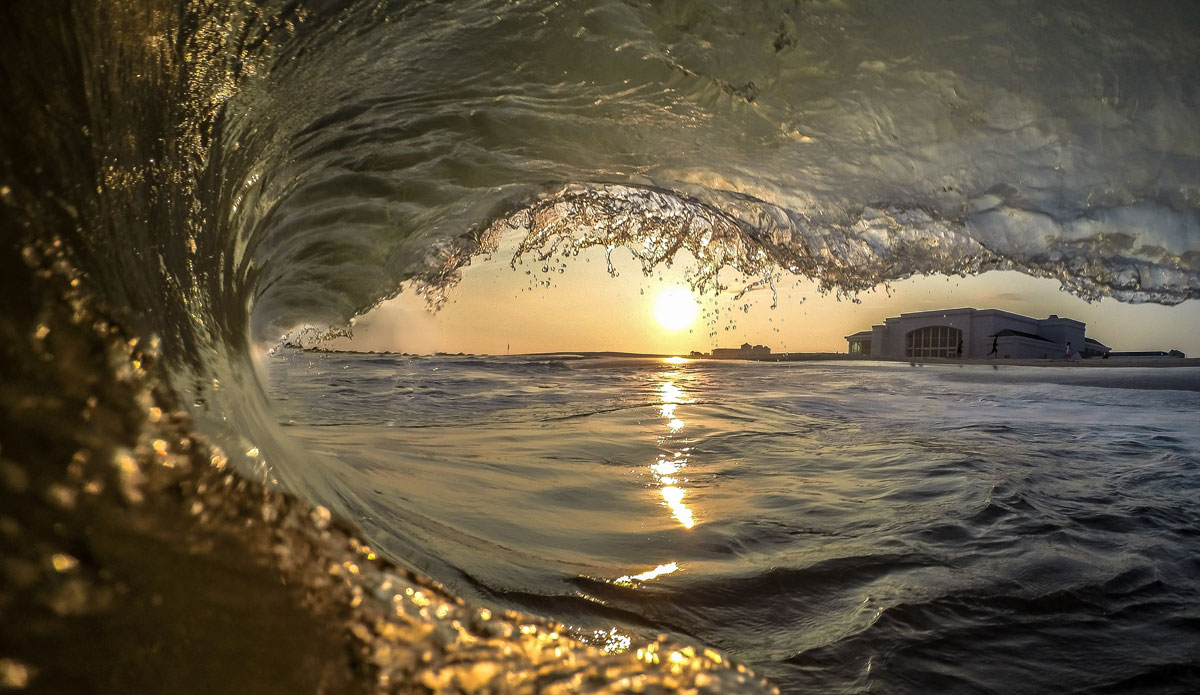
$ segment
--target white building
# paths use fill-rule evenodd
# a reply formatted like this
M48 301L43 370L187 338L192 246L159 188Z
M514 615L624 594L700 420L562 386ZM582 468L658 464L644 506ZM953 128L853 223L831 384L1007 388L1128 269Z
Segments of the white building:
M754 345L752 346L748 343L744 343L738 348L716 348L712 350L711 358L716 359L763 359L771 356L771 349L763 345Z
M1085 323L1051 314L1047 319L1036 319L996 309L977 310L972 308L908 313L885 319L885 323L846 337L851 354L882 358L1042 359L1099 357L1111 350L1106 346L1085 336Z

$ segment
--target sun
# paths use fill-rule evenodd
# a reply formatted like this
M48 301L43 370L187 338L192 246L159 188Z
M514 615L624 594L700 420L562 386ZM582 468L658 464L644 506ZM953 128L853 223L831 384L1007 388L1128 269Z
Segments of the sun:
M661 326L670 331L677 331L691 326L699 315L699 306L691 290L685 287L675 286L666 289L658 295L654 305L654 313Z

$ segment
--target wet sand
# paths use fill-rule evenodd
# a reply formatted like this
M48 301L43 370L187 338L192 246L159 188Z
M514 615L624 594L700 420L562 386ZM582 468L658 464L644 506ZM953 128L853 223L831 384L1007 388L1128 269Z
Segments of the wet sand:
M913 360L907 359L885 360L878 361L906 362L918 364L961 365L984 365L1001 367L1009 366L1074 368L1163 368L1200 367L1200 358L1154 358L1132 359L1079 359L1075 360L1009 359L999 358L997 359L935 359Z
M1162 390L1200 391L1200 359L1191 358L1185 359L1166 359L1120 360L1115 359L1103 360L952 360L892 361L902 363L906 362L915 368L929 367L946 371L947 378L975 381L991 379L1008 383L1047 383L1084 387ZM1036 367L1045 369L1025 369L1029 367Z

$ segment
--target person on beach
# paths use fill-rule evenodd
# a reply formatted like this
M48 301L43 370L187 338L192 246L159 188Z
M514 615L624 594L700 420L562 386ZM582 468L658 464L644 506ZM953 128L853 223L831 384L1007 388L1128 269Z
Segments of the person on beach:
M1071 343L1069 340L1066 344L1064 359L1070 360L1072 356L1072 348Z
M961 337L958 342L957 349L957 358L962 360L963 352L963 342Z
M998 336L993 336L993 344L991 350L987 356L998 355Z

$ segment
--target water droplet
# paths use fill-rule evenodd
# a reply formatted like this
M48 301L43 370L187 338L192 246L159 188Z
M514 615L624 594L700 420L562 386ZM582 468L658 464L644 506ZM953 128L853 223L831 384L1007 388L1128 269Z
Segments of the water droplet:
M78 566L79 561L71 555L64 553L57 553L52 556L51 561L52 565L57 572L62 573L69 571Z
M323 530L327 528L332 518L330 511L326 508L322 506L318 506L311 512L310 517L314 524L319 529Z
M0 688L18 690L28 687L36 673L34 668L14 659L3 657L0 661Z

